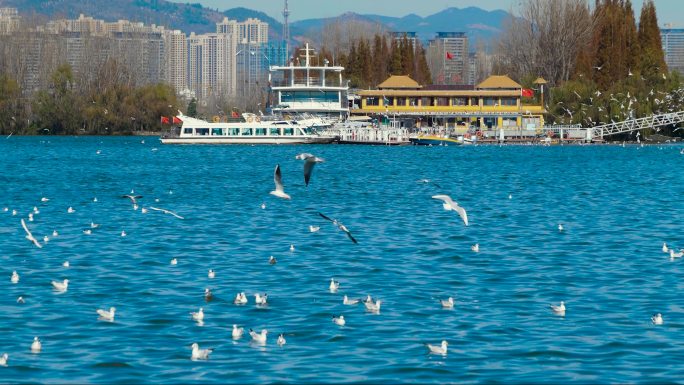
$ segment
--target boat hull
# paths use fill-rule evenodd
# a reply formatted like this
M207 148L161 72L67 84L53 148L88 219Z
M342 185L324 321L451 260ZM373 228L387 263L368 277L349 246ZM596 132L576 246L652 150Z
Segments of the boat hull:
M408 140L414 145L432 146L455 145L460 145L464 144L456 139L440 137L441 136L419 136L417 137L413 137Z
M292 144L326 144L331 143L338 138L332 137L313 136L307 137L270 137L266 136L260 137L233 137L207 136L205 137L199 136L197 137L161 137L160 139L162 144L248 144L252 145L263 144L269 145Z

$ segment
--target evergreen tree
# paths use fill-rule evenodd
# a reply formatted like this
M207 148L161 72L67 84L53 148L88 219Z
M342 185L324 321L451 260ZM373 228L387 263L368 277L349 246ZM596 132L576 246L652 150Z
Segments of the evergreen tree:
M411 41L408 39L407 34L404 34L400 45L400 49L402 56L402 75L407 75L413 77L415 76L415 72L414 47Z
M372 76L370 84L371 86L375 86L384 80L384 74L386 73L385 66L386 57L383 56L382 48L382 38L379 34L375 34L374 39L372 54Z
M197 115L197 102L195 98L192 98L187 107L187 115L191 117L196 117Z
M641 72L649 80L657 80L667 73L667 67L664 58L661 39L657 19L655 6L652 0L646 0L643 5L641 12L639 25L638 36L639 43L641 47Z
M625 50L627 70L626 76L629 76L630 71L634 77L634 73L638 73L640 69L640 49L636 24L631 2L630 0L626 0L624 8L625 12L624 26L626 29L625 33L626 37L626 45Z
M389 65L388 71L390 75L401 75L403 70L402 61L402 54L397 39L393 38L391 44L391 54L390 52L391 59Z
M417 42L416 53L416 74L415 79L420 85L432 84L432 79L429 67L427 61L426 56L426 52L424 48L420 42Z
M357 66L358 70L357 75L359 79L360 87L367 88L372 82L372 71L371 54L368 42L362 37L358 45L357 52Z

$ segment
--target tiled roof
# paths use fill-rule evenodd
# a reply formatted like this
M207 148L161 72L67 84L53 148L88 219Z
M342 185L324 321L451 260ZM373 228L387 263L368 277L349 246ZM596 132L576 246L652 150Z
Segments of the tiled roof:
M476 86L479 89L519 89L523 87L505 75L492 75Z
M378 86L379 89L413 89L422 88L422 86L408 76L404 76L392 75Z

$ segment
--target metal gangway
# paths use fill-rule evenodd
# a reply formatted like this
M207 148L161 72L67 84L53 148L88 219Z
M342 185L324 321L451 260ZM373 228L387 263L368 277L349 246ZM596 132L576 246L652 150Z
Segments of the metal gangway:
M680 123L684 122L684 111L678 111L680 112L675 112L657 115L653 115L646 117L636 119L632 119L619 122L614 122L592 127L587 129L587 141L591 141L597 138L603 139L604 136L612 135L661 126Z

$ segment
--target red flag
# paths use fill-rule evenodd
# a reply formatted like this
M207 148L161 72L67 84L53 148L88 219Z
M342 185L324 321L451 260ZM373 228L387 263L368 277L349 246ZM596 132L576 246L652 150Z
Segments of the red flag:
M451 54L451 53L447 51L446 54L446 59L453 59L453 54Z
M239 116L237 112L236 111L232 111L231 113L231 117L236 118L240 117Z
M173 124L181 124L182 122L182 120L175 116L172 118Z
M523 96L521 97L532 98L534 95L534 93L532 89L522 89L521 95Z
M161 124L170 124L170 121L168 117L162 116L161 117Z

